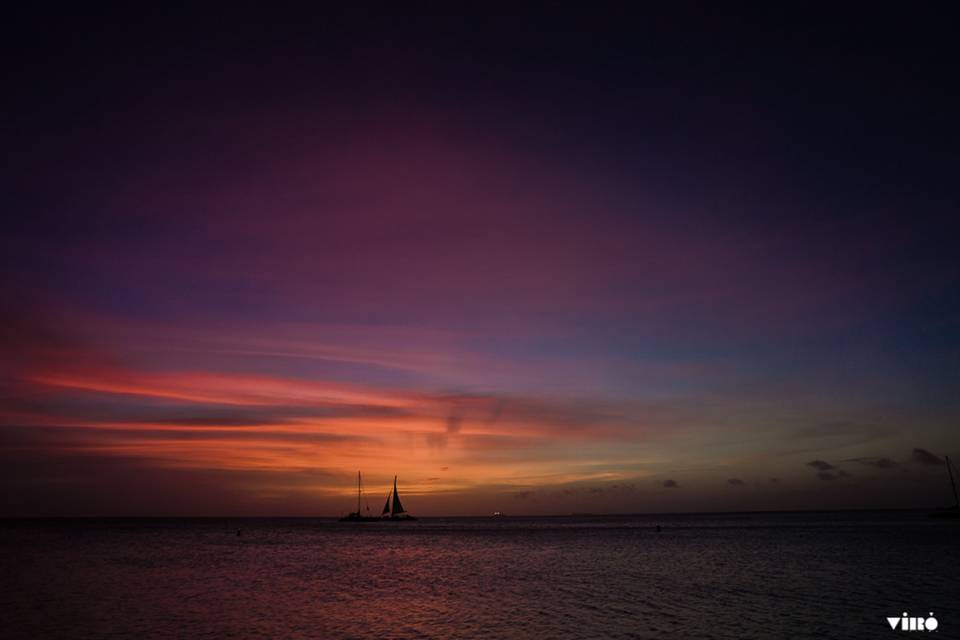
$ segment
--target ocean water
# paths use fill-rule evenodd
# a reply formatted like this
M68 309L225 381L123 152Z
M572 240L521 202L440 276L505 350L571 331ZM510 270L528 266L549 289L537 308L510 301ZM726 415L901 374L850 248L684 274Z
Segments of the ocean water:
M960 522L929 519L921 512L838 512L822 513L538 518L422 519L416 522L347 524L322 519L8 521L0 525L0 637L341 638L846 638L898 637L885 618L903 615L937 617L937 638L960 637Z

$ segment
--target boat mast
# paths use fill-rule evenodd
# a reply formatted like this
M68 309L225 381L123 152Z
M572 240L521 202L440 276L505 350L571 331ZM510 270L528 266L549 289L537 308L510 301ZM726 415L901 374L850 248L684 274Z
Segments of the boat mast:
M958 495L957 490L951 468L951 463L949 457L945 455L945 459L947 468L951 483L952 490L954 495L956 508L960 509L960 499L958 499Z
M357 515L359 516L361 513L361 473L358 469L358 498Z

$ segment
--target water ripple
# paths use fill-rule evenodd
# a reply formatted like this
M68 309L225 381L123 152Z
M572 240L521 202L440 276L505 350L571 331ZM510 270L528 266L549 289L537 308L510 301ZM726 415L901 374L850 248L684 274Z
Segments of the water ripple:
M932 524L917 513L523 519L440 519L398 524L345 525L321 520L178 521L102 521L9 523L0 528L0 569L6 577L0 597L3 637L100 637L141 635L150 637L453 638L654 638L668 636L716 638L775 637L874 637L889 631L884 618L898 613L937 611L942 638L960 626L956 602L948 598L957 583L951 568L960 566L955 524Z

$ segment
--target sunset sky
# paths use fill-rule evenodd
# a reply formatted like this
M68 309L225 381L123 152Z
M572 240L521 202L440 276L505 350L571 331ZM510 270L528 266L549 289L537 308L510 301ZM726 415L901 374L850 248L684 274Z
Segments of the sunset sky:
M201 14L33 13L12 16L5 28L0 320L0 515L339 515L354 508L356 471L363 471L374 510L397 474L406 507L416 515L531 514L933 506L952 502L942 456L960 456L960 296L955 25L918 13L743 15L712 5L675 11L369 9L356 11L236 9Z

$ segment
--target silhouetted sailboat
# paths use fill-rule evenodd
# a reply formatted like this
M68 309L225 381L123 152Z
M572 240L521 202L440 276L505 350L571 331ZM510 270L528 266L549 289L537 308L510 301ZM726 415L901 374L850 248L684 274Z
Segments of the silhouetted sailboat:
M944 508L940 508L929 514L931 517L944 518L960 518L960 499L958 495L956 486L952 471L952 464L948 456L945 456L945 462L947 469L955 502L953 506Z
M391 495L388 495L381 514L381 518L387 520L414 520L416 519L405 511L399 498L397 487L397 476L395 476L392 494L392 506L391 503Z
M362 490L362 483L360 470L358 473L358 480L357 511L351 513L339 519L342 522L378 521L381 519L370 515L370 510L368 504L366 511L368 515L364 515L361 510Z
M382 512L380 516L372 516L368 505L365 513L361 510L362 496L362 481L360 472L358 470L358 480L357 511L340 518L340 522L368 522L391 521L411 521L417 519L405 511L399 498L397 487L397 478L395 475L393 489L391 494L388 494L387 499Z

